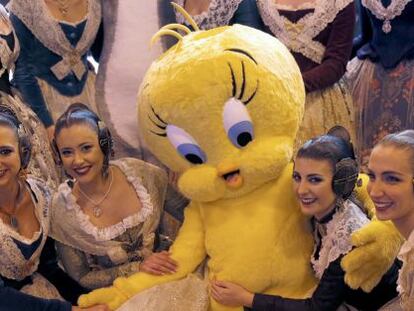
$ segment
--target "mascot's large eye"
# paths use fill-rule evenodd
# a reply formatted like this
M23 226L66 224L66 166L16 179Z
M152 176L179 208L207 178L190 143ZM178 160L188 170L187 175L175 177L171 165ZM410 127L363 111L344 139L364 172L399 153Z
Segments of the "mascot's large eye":
M201 149L197 143L187 132L180 128L176 126L172 125L167 125L166 130L167 136L169 140L174 147L179 153L182 156L187 160L193 164L201 164L206 162L206 156L202 149Z
M226 103L224 107L223 116L224 127L229 138L234 145L239 148L245 147L249 143L254 139L254 135L253 126L247 109L245 105L239 100L234 98L230 98Z

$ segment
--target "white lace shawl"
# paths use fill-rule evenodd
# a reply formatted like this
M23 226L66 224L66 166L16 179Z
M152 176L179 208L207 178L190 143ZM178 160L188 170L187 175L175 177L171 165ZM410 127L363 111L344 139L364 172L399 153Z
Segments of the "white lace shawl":
M46 5L43 0L12 0L8 6L11 12L16 15L42 44L51 51L62 57L61 61L50 68L58 80L62 80L72 71L80 81L86 70L81 58L88 50L94 41L100 25L102 13L100 0L88 0L88 9L86 25L81 38L74 48L67 38L58 21L51 16Z
M401 305L404 310L410 310L414 305L414 230L410 235L408 240L404 243L400 250L398 257L403 263L402 267L399 272L399 275L397 283L398 285L397 289L400 295L401 301Z
M311 261L316 277L320 279L329 264L337 259L342 255L346 254L352 249L351 238L352 233L367 224L370 221L359 207L349 200L347 200L336 212L331 220L326 225L326 234L322 236L321 247L319 253L319 258L316 260L313 254Z
M60 185L57 192L54 196L52 206L51 236L58 241L64 244L92 255L103 256L108 256L114 264L120 264L128 261L128 255L122 247L123 242L113 240L129 229L143 223L143 245L145 246L154 241L154 232L147 232L153 226L154 221L158 223L162 206L159 206L158 201L149 191L144 185L143 179L146 176L141 176L139 166L146 165L151 165L139 160L128 158L123 158L110 163L116 166L124 173L129 183L133 185L142 206L138 213L127 217L117 224L104 228L98 228L91 223L89 216L85 214L77 203L70 187L66 182ZM157 201L154 209L153 201ZM156 186L163 187L161 183ZM151 178L154 180L153 176L147 176Z
M14 48L12 52L7 42L4 38L0 36L0 59L1 63L0 72L1 77L6 70L14 70L14 65L16 61L20 51L20 47L18 39L13 29L13 27L6 12L4 8L0 7L0 14L4 19L11 30L14 38Z
M49 230L49 225L50 217L49 212L51 201L51 195L49 189L40 179L29 177L27 181L36 197L37 201L33 198L32 200L35 206L35 213L40 225L40 230L35 233L33 237L29 239L24 237L7 225L0 221L0 275L10 279L21 280L28 276L32 275L37 269L39 262L40 255L47 238ZM18 247L13 240L14 239L29 245L38 240L42 234L42 239L40 244L28 260L25 258Z
M208 10L198 15L193 15L192 17L201 30L207 30L214 28L229 25L230 21L233 17L240 4L244 0L211 0ZM184 17L180 13L176 11L176 22L183 24L188 24ZM173 0L178 4L184 7L185 0Z
M325 51L325 46L318 41L314 40L329 24L333 22L338 13L354 1L352 0L316 0L314 12L307 14L294 24L285 17L280 15L274 0L257 0L260 14L264 22L270 29L274 35L287 46L289 50L303 55L316 63L321 64Z

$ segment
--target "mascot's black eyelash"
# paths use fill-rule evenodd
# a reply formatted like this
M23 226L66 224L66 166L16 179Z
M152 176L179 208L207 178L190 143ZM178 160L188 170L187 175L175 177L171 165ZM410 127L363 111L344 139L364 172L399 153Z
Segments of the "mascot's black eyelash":
M160 129L161 133L155 132L151 130L149 131L152 133L158 136L165 137L167 136L166 132L166 128L168 124L157 114L152 106L151 107L152 112L157 120L157 121L155 121L153 119L149 114L148 116L149 120L157 127ZM160 124L156 123L158 122L162 123Z
M240 95L236 97L237 89L238 89L237 84L235 77L234 71L230 63L228 63L229 68L230 68L232 84L232 97L236 98L241 101L246 105L253 99L257 92L259 85L259 81L257 81L257 85L255 90L253 93L247 100L243 101L242 99L243 99L246 83L246 75L244 62L243 61L241 62L242 66L242 82L241 86Z

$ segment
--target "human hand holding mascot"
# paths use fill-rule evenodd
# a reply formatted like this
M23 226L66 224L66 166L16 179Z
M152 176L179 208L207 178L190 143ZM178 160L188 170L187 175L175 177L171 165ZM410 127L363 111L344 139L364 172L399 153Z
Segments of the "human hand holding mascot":
M238 283L250 291L296 298L308 297L316 284L309 262L314 245L307 219L301 213L293 192L291 183L293 143L304 111L305 92L299 69L290 53L279 41L267 34L245 26L236 25L205 31L192 32L182 37L167 25L158 35L170 34L179 38L179 42L151 65L141 86L138 102L141 130L150 150L168 167L181 174L178 185L183 194L192 200L185 212L185 220L171 249L171 257L179 263L177 273L157 277L140 272L128 278L118 278L112 287L96 290L80 298L79 304L83 307L104 303L114 310L137 293L155 285L183 278L192 272L208 256L208 277ZM343 259L343 265L347 272L346 280L350 286L370 290L391 264L399 249L401 238L394 228L387 223L374 221L352 238L358 247ZM211 299L210 310L240 310L220 305ZM358 190L362 199L369 204L366 192L363 187Z

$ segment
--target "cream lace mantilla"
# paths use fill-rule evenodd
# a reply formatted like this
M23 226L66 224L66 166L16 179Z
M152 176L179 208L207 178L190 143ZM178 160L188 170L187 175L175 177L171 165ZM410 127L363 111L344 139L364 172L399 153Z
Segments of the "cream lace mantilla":
M404 243L400 250L398 257L403 263L402 267L399 272L399 275L397 283L398 285L397 289L400 295L401 300L400 303L404 310L411 310L414 305L414 230L410 235L409 239Z
M88 7L87 22L81 38L74 48L68 40L58 21L51 16L46 5L43 0L12 0L8 6L11 12L16 15L42 44L51 51L61 56L62 60L50 68L58 80L62 80L72 71L80 81L87 69L82 62L81 58L88 50L95 39L100 24L102 12L100 0L88 0Z
M337 211L334 215L331 221L326 224L326 234L322 235L321 247L318 260L312 255L311 261L316 277L320 279L330 263L338 259L341 255L345 255L352 249L351 238L351 234L362 227L369 222L368 218L366 216L357 205L348 200Z
M127 230L140 224L144 223L142 231L145 231L143 245L151 244L154 239L154 232L148 233L146 231L153 222L148 219L155 214L159 219L159 214L162 207L156 206L157 214L155 212L152 198L136 168L136 162L145 163L141 161L129 159L123 159L111 162L111 165L115 165L123 172L127 179L134 187L142 206L138 213L127 217L117 224L104 228L98 228L91 223L89 216L85 214L77 203L71 189L67 183L62 183L54 197L53 202L51 236L60 242L64 244L92 255L103 256L108 256L112 262L118 264L128 261L128 255L122 247L122 242L115 241L114 239L122 234Z
M274 0L257 0L259 11L264 22L270 29L274 35L280 40L292 51L303 55L319 65L322 61L325 50L325 46L314 39L331 23L333 22L337 14L350 4L354 0L316 0L314 12L307 14L295 23L292 22L285 17L279 14L278 8Z
M191 16L200 28L200 29L207 30L214 28L228 25L230 21L234 15L240 4L244 0L211 0L210 5L208 10L198 15ZM176 18L177 22L183 24L187 22L180 13L176 12ZM184 7L185 0L175 0L176 3Z
M20 52L20 47L18 39L13 29L13 27L6 12L3 7L0 6L0 14L4 21L6 21L8 26L12 31L11 35L12 34L14 38L14 48L12 52L7 42L4 38L0 36L0 59L1 63L0 70L0 75L1 77L6 70L14 70L14 65Z
M391 25L391 21L396 17L402 14L406 6L411 0L392 0L390 4L385 8L380 0L361 0L361 4L374 14L376 18L383 21L382 31L385 33L389 33L392 29Z
M50 191L41 180L34 178L28 178L27 181L36 197L37 201L33 199L33 203L35 204L35 214L40 224L40 231L36 232L32 238L30 239L24 237L14 230L0 221L0 275L10 279L21 280L28 276L32 275L37 269L39 262L40 255L47 238L49 230L49 219L50 221L49 209L51 201ZM40 244L32 255L27 261L14 241L15 240L22 242L29 245L38 240L42 234L42 239Z

